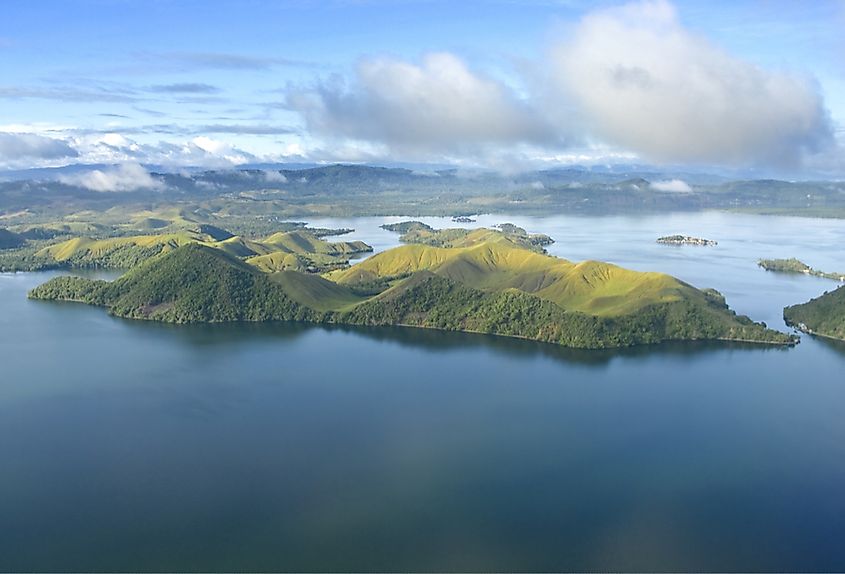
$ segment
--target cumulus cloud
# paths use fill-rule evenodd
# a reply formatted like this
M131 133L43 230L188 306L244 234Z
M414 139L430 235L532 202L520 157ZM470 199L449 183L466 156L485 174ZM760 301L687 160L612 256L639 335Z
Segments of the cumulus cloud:
M692 188L684 181L680 179L671 179L673 180L668 180L653 182L649 186L656 191L666 192L683 193L688 193L692 191Z
M70 146L67 142L44 136L28 133L10 133L0 132L0 162L6 163L21 160L51 160L78 157L78 152Z
M60 181L65 184L81 187L98 192L128 192L142 189L159 190L164 188L163 182L153 177L142 165L135 163L126 163L107 169L101 170L97 169L86 172L61 177Z
M294 90L288 93L287 105L303 115L310 130L321 135L360 140L382 144L393 150L439 152L495 144L525 142L549 144L558 138L540 114L502 82L470 70L462 60L449 53L436 53L425 56L420 64L386 58L365 59L357 67L354 83L347 85L337 78L312 90Z
M782 72L768 71L734 57L683 27L672 4L658 0L595 11L587 15L576 27L571 37L552 52L552 72L561 94L574 102L591 136L634 151L653 161L717 163L729 165L796 164L805 153L819 150L831 140L831 124L816 86L808 79Z

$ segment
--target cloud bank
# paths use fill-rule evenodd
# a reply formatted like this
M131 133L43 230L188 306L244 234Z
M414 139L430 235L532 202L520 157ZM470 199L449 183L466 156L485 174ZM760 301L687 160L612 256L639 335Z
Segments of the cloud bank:
M9 163L21 160L51 160L78 157L78 152L63 141L44 136L27 133L6 133L0 132L0 163Z
M127 192L136 191L141 189L158 190L164 189L163 182L153 177L142 165L135 163L126 163L109 169L101 170L97 169L82 173L60 177L60 182L70 185L81 187L98 192Z
M663 162L717 163L725 165L797 165L805 153L817 151L832 140L832 128L817 87L808 79L781 72L770 72L734 57L684 28L671 4L661 0L596 11L584 17L570 38L553 49L551 67L561 96L573 99L592 135L607 142L635 151L648 159Z

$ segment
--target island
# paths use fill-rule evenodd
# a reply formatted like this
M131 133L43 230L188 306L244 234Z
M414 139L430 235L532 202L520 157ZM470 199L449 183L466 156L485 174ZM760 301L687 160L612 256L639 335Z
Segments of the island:
M482 241L492 237L504 236L510 241L525 248L545 252L544 246L554 243L553 239L546 234L538 233L528 233L525 229L510 223L499 224L492 230L482 228L481 231L460 228L437 229L418 221L406 221L398 223L382 225L381 228L392 231L401 233L400 240L404 243L415 243L443 247L451 247L466 245L467 241Z
M380 228L389 231L404 234L414 231L432 231L435 229L421 221L405 221L397 223L385 224L381 225Z
M833 291L825 293L819 297L802 304L786 307L783 314L785 320L787 324L805 333L831 338L845 340L845 285Z
M251 321L291 321L330 324L414 327L493 334L582 348L608 348L682 340L721 340L773 345L795 345L797 337L772 330L730 310L721 294L712 290L699 290L669 275L633 271L598 261L573 262L544 254L523 237L483 228L442 239L447 245L408 244L381 252L357 264L323 273L256 265L253 256L238 256L238 249L224 249L201 242L188 242L149 258L112 282L67 276L54 278L30 292L31 299L78 302L101 306L117 317L177 323Z
M671 235L658 238L657 243L673 245L685 245L708 246L714 246L718 244L717 241L690 236L682 235Z
M787 259L762 259L758 261L758 265L767 271L782 273L801 274L809 275L822 278L845 282L845 273L839 273L825 272L814 269L805 263L795 258Z
M476 220L468 216L456 216L452 217L452 222L461 223L474 223L478 220Z

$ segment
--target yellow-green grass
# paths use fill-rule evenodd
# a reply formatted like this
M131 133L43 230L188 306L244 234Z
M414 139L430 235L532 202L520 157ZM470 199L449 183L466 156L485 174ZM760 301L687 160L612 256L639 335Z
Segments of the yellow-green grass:
M611 316L631 313L651 304L677 301L684 297L705 298L702 293L688 285L666 274L636 272L607 263L588 261L576 264L566 260L538 253L516 246L507 240L497 239L462 248L441 248L415 244L403 246L378 254L348 269L327 274L329 278L341 284L367 283L378 279L427 270L471 287L488 291L515 289L532 294L555 303L566 310L577 311L599 316Z
M266 272L273 272L290 268L303 268L302 263L295 257L286 257L290 255L305 255L317 263L328 265L337 257L345 261L344 255L368 249L366 245L360 242L329 243L308 232L299 230L275 234L263 240L253 240L238 236L233 236L219 241L214 238L221 236L213 230L208 233L203 232L203 225L195 229L188 229L167 233L96 239L88 237L78 237L41 249L36 255L60 262L65 262L78 257L95 260L117 249L134 247L143 248L159 248L162 253L190 243L197 243L218 249L236 257L247 259L258 268Z
M75 238L41 249L36 255L50 258L59 262L66 261L75 256L83 254L93 257L97 257L117 248L126 246L149 247L163 246L162 251L167 251L177 247L191 243L204 243L208 237L194 232L183 232L171 234L147 235L101 239L94 239L86 237Z
M271 280L280 285L288 296L295 301L305 306L318 311L341 311L348 310L367 299L358 295L348 288L313 274L307 274L296 271L281 271L270 275Z
M301 230L276 233L262 240L262 244L276 251L305 254L314 254L318 253L336 255L356 253L369 250L368 246L361 241L347 242L327 242L307 231Z

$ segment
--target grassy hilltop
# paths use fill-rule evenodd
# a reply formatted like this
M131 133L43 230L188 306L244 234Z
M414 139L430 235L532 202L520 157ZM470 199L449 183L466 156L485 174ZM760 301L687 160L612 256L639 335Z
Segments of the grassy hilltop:
M107 307L116 316L174 322L264 321L275 320L374 325L400 325L486 333L525 338L583 348L623 346L686 339L718 339L789 345L794 339L731 312L717 292L699 290L665 274L636 272L596 261L576 263L545 255L511 240L504 232L481 230L488 235L484 241L468 240L464 246L446 247L412 244L385 251L349 268L320 275L291 270L268 272L222 249L199 242L178 246L141 264L111 283L70 277L57 277L29 293L35 299L78 301Z
M11 253L0 261L0 270L33 270L59 268L90 268L129 269L153 257L190 244L206 245L242 259L264 271L271 272L292 269L303 271L324 271L346 266L350 257L356 254L372 251L370 246L360 241L344 242L327 242L320 235L330 230L316 230L303 227L275 233L265 238L253 239L233 234L217 226L187 222L181 225L156 220L145 233L133 233L126 235L115 235L115 230L104 231L102 236L77 235L62 241L50 242L49 230L40 227L33 230L45 234L47 245ZM13 247L20 247L27 242L21 235ZM56 230L62 236L71 230Z

